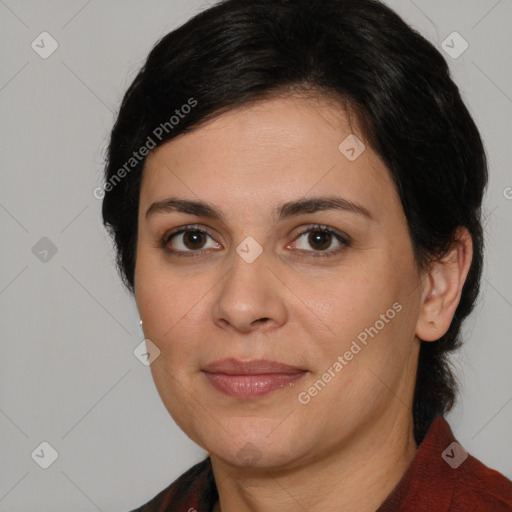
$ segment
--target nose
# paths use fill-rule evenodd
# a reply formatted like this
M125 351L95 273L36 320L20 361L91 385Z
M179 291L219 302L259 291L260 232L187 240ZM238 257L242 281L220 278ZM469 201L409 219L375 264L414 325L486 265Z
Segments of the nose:
M224 329L229 328L242 332L249 332L257 329L281 326L286 322L287 310L285 299L286 288L282 281L277 278L278 271L270 269L269 262L264 252L254 261L250 264L236 253L233 258L233 265L217 289L218 294L215 300L212 311L214 323Z

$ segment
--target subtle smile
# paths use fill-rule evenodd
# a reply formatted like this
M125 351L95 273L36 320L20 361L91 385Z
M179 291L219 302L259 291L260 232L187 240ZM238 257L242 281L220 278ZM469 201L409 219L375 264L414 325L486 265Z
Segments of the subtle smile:
M273 391L292 385L306 374L306 370L273 361L261 360L244 362L233 359L226 359L221 361L217 361L208 365L202 370L211 385L217 390L231 396L244 399L255 398L266 395Z

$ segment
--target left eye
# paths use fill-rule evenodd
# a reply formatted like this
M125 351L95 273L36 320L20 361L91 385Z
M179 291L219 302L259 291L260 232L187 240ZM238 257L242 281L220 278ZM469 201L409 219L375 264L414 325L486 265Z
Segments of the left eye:
M302 239L307 235L306 242L310 247L313 247L313 251L303 247L297 247L301 250L308 252L314 252L330 254L338 251L349 245L349 240L339 234L328 228L319 226L319 227L310 228L299 235L294 242L296 245L296 241ZM338 248L332 249L332 244L338 242ZM320 256L324 254L317 254Z

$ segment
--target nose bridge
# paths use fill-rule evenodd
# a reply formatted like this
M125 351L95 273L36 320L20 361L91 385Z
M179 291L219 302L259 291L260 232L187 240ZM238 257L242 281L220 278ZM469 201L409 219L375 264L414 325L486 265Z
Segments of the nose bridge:
M255 242L246 239L236 248L236 252L233 254L231 270L226 277L226 281L224 287L223 292L233 294L248 302L252 299L257 300L259 294L265 293L265 288L268 288L270 284L266 274L271 275L267 268L268 262L268 255L263 249L263 247L258 245L261 249L255 246Z
M213 313L216 321L224 320L239 329L244 330L250 329L253 322L265 318L271 319L279 323L283 320L284 306L276 286L275 278L268 268L269 264L269 253L251 237L247 237L238 246L234 252L230 271L226 275L219 292Z

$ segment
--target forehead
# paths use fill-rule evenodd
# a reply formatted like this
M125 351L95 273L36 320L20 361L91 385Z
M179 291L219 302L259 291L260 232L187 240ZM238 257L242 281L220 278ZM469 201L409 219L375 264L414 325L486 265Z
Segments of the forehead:
M364 142L364 136L357 127L357 121L346 113L340 104L327 98L283 96L240 107L220 115L207 123L156 148L146 159L141 194L141 204L161 199L170 194L221 204L260 208L269 208L272 204L295 200L300 196L338 193L350 200L371 204L373 209L384 208L397 199L389 173L384 164L368 145L356 160L351 161L340 148L351 142L354 135Z

